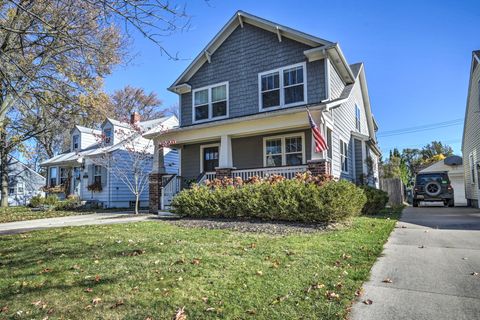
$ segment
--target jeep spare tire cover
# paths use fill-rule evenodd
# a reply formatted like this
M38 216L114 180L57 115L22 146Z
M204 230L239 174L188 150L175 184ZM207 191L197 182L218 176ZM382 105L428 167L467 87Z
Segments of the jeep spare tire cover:
M441 192L441 186L438 182L434 181L431 181L425 185L425 192L430 196L436 196L440 194Z

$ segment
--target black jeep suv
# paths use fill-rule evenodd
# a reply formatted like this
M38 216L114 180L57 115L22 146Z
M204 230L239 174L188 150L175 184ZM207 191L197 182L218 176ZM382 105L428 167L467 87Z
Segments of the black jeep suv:
M414 188L413 201L413 206L418 207L419 202L422 201L434 202L435 201L443 201L444 205L448 205L450 207L454 207L454 192L449 179L447 172L431 172L429 173L421 173L417 174Z

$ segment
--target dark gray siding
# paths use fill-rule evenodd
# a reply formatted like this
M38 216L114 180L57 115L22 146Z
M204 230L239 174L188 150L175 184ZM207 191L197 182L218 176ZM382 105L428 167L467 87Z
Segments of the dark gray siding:
M264 137L303 132L305 135L305 151L306 160L311 159L311 131L307 129L305 130L300 130L268 134L248 137L236 138L232 139L232 148L233 166L238 169L242 169L263 167L263 139ZM182 177L189 179L197 178L200 172L200 146L203 145L215 143L219 143L219 141L204 142L206 143L184 145L181 154L181 173Z
M305 152L306 160L311 159L311 130L306 130L298 131L294 131L270 134L232 139L232 146L233 166L238 169L242 169L263 167L263 138L266 137L299 132L303 132L305 135Z
M297 42L284 37L280 43L276 34L261 29L245 23L243 28L238 27L211 57L211 63L205 63L190 80L189 83L194 89L225 81L229 81L229 117L236 117L258 113L258 73L306 61L303 51L312 47ZM315 103L325 99L324 68L324 60L318 60L307 64L307 97L308 103ZM192 125L192 94L188 93L181 96L181 126Z

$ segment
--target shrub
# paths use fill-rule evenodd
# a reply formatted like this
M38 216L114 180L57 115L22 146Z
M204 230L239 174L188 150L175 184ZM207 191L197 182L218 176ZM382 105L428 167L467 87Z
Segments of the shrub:
M77 208L81 205L78 196L72 195L71 195L67 197L67 199L62 201L58 201L55 205L54 209L57 211L61 211L72 210Z
M54 194L50 194L44 199L43 200L43 204L49 206L55 206L59 200L58 196Z
M367 197L367 201L362 210L363 214L371 215L380 213L381 210L384 209L389 199L387 192L368 186L364 186L363 189Z
M39 195L35 195L37 196L34 196L30 199L29 204L28 206L33 208L37 208L41 207L44 203L45 198Z
M204 186L195 185L190 189L183 190L173 199L172 204L174 212L182 216L199 217L244 218L257 218L267 220L278 220L308 222L328 222L341 221L360 213L366 201L364 191L348 181L333 181L328 177L314 177L309 174L298 175L295 179L287 180L279 176L272 176L266 179L254 178L244 181L240 179L233 179L215 180Z

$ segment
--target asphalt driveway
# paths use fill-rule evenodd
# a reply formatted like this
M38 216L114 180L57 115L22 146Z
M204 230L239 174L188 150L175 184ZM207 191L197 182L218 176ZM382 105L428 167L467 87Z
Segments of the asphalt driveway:
M469 319L480 319L480 210L469 208L423 207L411 208L406 209L386 245L382 256L373 267L370 281L363 286L364 293L353 307L350 319L358 320L421 319ZM363 303L371 299L371 304Z

